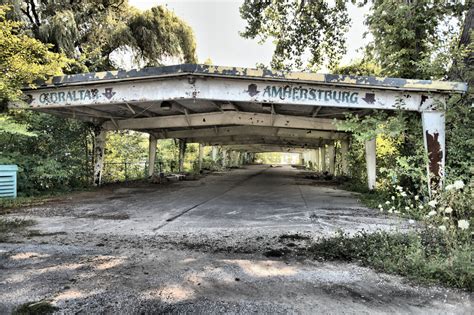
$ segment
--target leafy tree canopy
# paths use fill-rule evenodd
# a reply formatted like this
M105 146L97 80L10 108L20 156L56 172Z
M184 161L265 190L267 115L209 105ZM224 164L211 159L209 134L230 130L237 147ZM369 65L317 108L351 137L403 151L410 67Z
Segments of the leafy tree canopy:
M244 38L259 39L263 42L271 38L276 46L270 66L275 69L295 69L307 68L315 70L326 61L332 69L346 52L344 36L348 28L350 20L347 12L346 1L337 0L333 3L324 0L302 1L277 0L271 1L257 1L245 0L240 9L241 17L247 21L247 26L241 34ZM303 64L305 59L309 59L307 64Z
M370 5L370 11L365 22L368 27L368 31L373 37L372 43L365 49L366 59L380 67L380 75L425 79L442 77L452 62L450 46L458 43L460 25L464 15L469 8L471 1L437 1L423 0L411 1L389 0L352 0L351 2L360 6ZM347 10L348 1L330 1L324 0L304 1L288 0L256 1L246 0L240 8L241 17L248 23L241 35L246 38L258 38L261 42L272 39L276 46L271 63L272 68L289 70L300 69L317 70L321 65L326 65L333 71L340 72L338 65L341 58L346 52L345 35L351 22ZM363 74L358 70L367 70L369 74L376 70L372 67L363 69L367 64L358 63L357 68L352 67L356 74Z
M452 45L456 45L459 41L459 32L464 15L469 8L469 1L430 1L426 0L410 1L386 0L373 0L370 13L366 19L366 23L370 32L373 36L373 43L367 47L367 52L375 58L382 68L382 75L409 78L427 79L443 77L452 61Z
M108 70L116 68L111 59L111 54L115 52L132 51L135 64L149 66L162 64L163 58L176 57L185 62L195 62L195 42L193 33L190 27L173 13L161 6L142 12L128 5L127 0L86 0L80 1L58 0L0 0L0 2L12 5L14 9L9 17L14 20L24 22L24 32L45 43L51 43L53 52L60 52L78 61L70 71L75 72Z
M0 6L0 103L4 104L8 100L16 100L21 94L20 88L38 79L61 73L62 68L67 65L68 60L59 54L53 53L48 50L51 46L29 37L23 34L19 34L19 30L23 25L19 22L11 21L6 19L6 15L9 9L5 6Z

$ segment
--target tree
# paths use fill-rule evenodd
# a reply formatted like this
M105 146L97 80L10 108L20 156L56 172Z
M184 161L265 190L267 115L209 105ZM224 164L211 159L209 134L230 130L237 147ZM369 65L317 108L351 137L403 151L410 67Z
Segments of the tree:
M470 37L472 30L473 9L470 3L433 1L401 1L387 0L374 2L366 23L374 38L373 42L367 47L365 60L369 60L380 67L380 75L384 75L420 79L445 79L472 82L472 44ZM387 139L396 150L392 158L380 161L382 165L391 166L384 169L388 178L392 178L404 186L417 190L423 187L424 173L424 153L422 147L421 119L419 113L404 112L390 117L348 117L348 122L343 128L361 136L367 135L374 132ZM452 96L448 102L446 112L447 175L449 180L462 178L468 181L472 176L473 157L471 153L474 149L473 129L474 120L472 106L472 91L463 96ZM359 75L370 74L370 68L366 67L362 61L352 65L338 69L339 73ZM387 128L390 124L399 130L392 136ZM374 124L388 130L376 130ZM462 30L460 26L464 16L465 18Z
M244 37L253 39L258 38L262 42L272 38L276 46L270 66L275 69L316 69L326 61L332 69L336 65L342 56L346 52L344 36L349 26L349 19L346 6L346 1L336 0L334 4L324 0L304 1L289 1L285 0L263 1L257 1L245 0L240 9L241 17L248 22L245 30L240 34ZM308 55L308 61L305 65L303 59Z
M21 95L20 87L29 84L34 80L61 73L61 67L67 73L116 69L112 56L126 51L133 53L135 65L158 65L166 58L178 58L186 62L195 62L195 44L192 30L174 14L161 6L142 12L128 6L127 1L113 0L83 1L55 0L0 0L0 3L10 4L10 11L2 10L2 32L0 40L0 67L0 94L8 96L1 98L4 104L9 100L14 100ZM31 111L10 111L0 119L0 163L13 163L19 165L19 192L28 195L54 190L74 189L90 183L92 173L94 125ZM124 134L126 144L134 144L134 137Z
M136 65L159 65L165 57L176 57L185 62L195 62L195 43L193 33L190 27L173 13L161 6L155 7L147 11L141 12L130 6L126 0L88 0L78 1L60 0L56 1L46 0L0 0L0 2L11 4L14 9L9 17L14 20L24 22L24 32L45 43L51 43L53 52L64 53L70 58L74 58L77 62L70 72L98 71L115 69L117 65L111 60L112 53L128 52L133 54Z
M370 13L366 20L370 32L373 36L373 41L367 49L381 66L383 75L397 77L423 79L441 78L445 74L451 58L450 46L459 36L459 26L463 15L469 7L468 0L464 5L462 1L435 1L421 0L417 1L379 0L373 0Z
M10 21L5 18L9 8L5 6L0 6L0 103L2 103L4 108L7 101L17 100L21 94L21 87L31 84L35 80L40 79L44 79L52 75L60 74L62 69L67 65L68 60L62 55L53 53L49 51L50 45L46 45L19 32L22 25L20 22Z

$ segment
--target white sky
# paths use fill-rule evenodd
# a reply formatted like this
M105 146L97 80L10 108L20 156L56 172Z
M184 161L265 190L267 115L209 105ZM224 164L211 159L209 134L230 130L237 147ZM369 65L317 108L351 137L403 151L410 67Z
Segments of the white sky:
M258 44L257 40L244 39L239 35L239 31L243 31L246 24L244 20L240 18L239 7L243 1L239 0L176 0L172 1L160 0L129 0L130 4L140 9L144 10L156 5L164 5L189 24L194 31L196 37L198 61L202 63L209 57L214 65L248 67L254 67L258 63L269 65L274 47L272 43L268 42L262 45ZM363 45L363 33L365 29L363 23L364 15L368 12L367 8L360 8L350 5L349 13L352 20L352 25L347 35L347 42L348 52L341 63L347 63L361 55L355 51Z

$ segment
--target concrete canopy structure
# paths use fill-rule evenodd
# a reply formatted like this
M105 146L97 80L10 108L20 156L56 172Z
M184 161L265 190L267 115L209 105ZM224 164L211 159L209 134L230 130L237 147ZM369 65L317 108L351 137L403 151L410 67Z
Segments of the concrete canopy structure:
M134 130L150 133L150 162L155 159L156 139L175 138L211 145L224 145L226 149L247 152L284 151L301 152L305 150L320 148L317 161L334 169L335 141L341 142L340 146L346 153L350 135L338 131L335 121L343 119L348 112L366 116L374 110L402 110L422 112L425 146L430 158L428 169L431 178L438 179L443 177L445 151L444 138L444 111L447 97L452 93L464 93L467 89L466 83L332 75L309 73L286 73L267 70L187 64L179 65L138 70L80 74L52 78L44 82L39 82L37 89L24 89L25 98L28 108L39 111L94 123L97 127L95 183L100 183L105 132L109 130ZM366 150L370 189L375 186L375 142L370 140ZM343 168L347 170L347 161L342 161ZM25 106L16 102L12 107Z

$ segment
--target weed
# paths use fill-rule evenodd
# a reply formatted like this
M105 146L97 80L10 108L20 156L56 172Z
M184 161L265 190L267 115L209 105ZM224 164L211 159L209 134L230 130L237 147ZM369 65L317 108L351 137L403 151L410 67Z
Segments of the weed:
M472 244L462 243L454 248L444 241L444 235L436 231L427 230L420 233L415 232L403 233L390 233L381 231L373 233L361 232L352 237L341 232L334 237L323 239L309 248L309 252L317 259L326 260L337 260L357 263L384 272L398 274L423 283L437 283L449 286L467 289L471 291L474 289L473 269L471 264Z
M46 301L40 301L36 302L29 302L21 305L13 311L12 315L31 315L50 314L58 310L58 308L52 305L50 302Z

